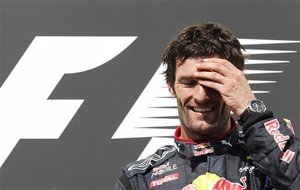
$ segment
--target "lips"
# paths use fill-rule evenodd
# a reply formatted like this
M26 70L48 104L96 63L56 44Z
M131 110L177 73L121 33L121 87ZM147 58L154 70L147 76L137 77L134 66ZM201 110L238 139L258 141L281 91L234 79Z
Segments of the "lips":
M213 107L192 107L192 110L195 112L202 113L211 112L213 109Z

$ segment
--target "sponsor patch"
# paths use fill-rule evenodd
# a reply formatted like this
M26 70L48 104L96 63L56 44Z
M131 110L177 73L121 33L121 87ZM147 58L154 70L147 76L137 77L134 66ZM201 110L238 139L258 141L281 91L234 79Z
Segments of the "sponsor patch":
M194 149L203 149L211 146L211 144L209 143L200 143L202 144L198 144L194 145Z
M153 168L151 176L151 178L164 174L171 171L177 170L177 164L172 164L172 165L168 162L165 164L163 164L157 167Z
M194 156L197 156L209 154L214 152L214 148L212 147L208 148L205 148L201 150L194 150L193 152Z
M195 145L194 146L193 155L196 156L204 155L209 154L214 152L214 148L212 147L210 143L203 143Z
M283 151L285 146L287 142L290 138L289 136L285 136L278 130L280 126L280 125L277 119L276 119L269 121L265 123L264 124L264 125L269 134L272 135L275 141L278 145L278 146L282 152L281 157L280 155L280 160L284 161L285 162L290 163L295 153L295 152L288 150L287 149L284 153Z
M228 145L226 146L232 147L232 144L230 142L231 136L228 141L224 140L223 140L220 142L224 145Z
M241 172L244 172L249 171L247 172L251 173L256 169L255 166L246 166L241 168L240 167L239 172L243 173Z
M236 183L229 181L226 179L215 174L206 172L208 173L201 175L194 180L191 185L186 186L183 190L192 190L196 189L203 190L242 190L247 189L247 183L246 185L247 178L248 177L244 176L240 178L241 185L240 183Z
M179 173L173 173L175 174L171 174L164 177L160 179L153 181L150 183L150 187L151 189L156 186L159 186L167 182L173 181L179 179Z
M281 157L280 160L285 161L285 162L290 163L290 162L292 159L295 153L295 152L288 150L284 152L283 152Z
M280 132L278 129L279 129L280 125L277 119L275 119L270 121L269 121L265 123L264 124L265 127L269 134L272 135L275 141L278 145L281 151L283 151L285 145L287 141L288 139L289 141L289 136L285 136L281 133Z

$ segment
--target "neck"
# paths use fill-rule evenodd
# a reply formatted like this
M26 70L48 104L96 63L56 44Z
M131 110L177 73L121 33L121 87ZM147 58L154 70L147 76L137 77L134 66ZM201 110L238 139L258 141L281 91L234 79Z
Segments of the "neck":
M210 141L224 138L226 136L230 133L231 133L231 129L235 128L236 125L234 119L229 117L223 125L217 128L216 129L215 131L211 131L211 134L200 134L193 131L191 131L185 127L181 126L180 134L176 134L178 135L176 136L182 140L196 141L197 142L202 141L207 142L205 141Z

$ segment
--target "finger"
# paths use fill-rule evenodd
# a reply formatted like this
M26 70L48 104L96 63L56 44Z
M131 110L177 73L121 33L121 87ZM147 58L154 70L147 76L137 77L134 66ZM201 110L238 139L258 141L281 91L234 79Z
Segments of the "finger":
M206 58L208 59L203 59L202 61L197 67L198 70L208 70L218 72L223 75L226 76L230 76L235 73L239 73L241 71L235 67L232 63L225 59L217 58Z
M213 89L217 91L218 91L221 95L224 87L224 85L222 84L217 82L206 80L200 80L198 81L200 85Z
M206 79L202 80L201 79L199 80L198 81L199 84L213 89L218 91L221 94L225 96L227 96L232 93L235 92L236 92L237 89L241 87L241 84L236 82L236 81L228 79L228 78L222 76L221 82Z
M246 81L245 73L242 71L238 69L233 66L235 68L230 68L233 70L228 69L224 64L212 62L204 62L196 65L197 69L199 72L206 71L211 71L216 72L229 79L242 82L242 81ZM230 61L229 64L231 64Z
M197 70L200 71L213 71L218 73L224 76L230 76L230 74L232 71L225 66L225 64L218 62L204 61L196 65Z
M202 60L204 61L202 62L211 62L223 65L224 66L228 69L232 71L235 71L237 69L234 65L234 64L229 61L225 59L217 58L207 58Z
M226 77L225 77L219 73L211 71L198 71L194 73L194 78L201 80L207 80L215 82L222 84L225 84L226 80Z

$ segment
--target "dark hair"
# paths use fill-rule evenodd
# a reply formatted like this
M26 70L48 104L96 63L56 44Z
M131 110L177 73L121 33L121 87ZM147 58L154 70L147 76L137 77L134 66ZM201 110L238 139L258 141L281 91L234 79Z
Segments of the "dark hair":
M230 30L223 26L217 23L205 23L188 27L182 30L176 38L170 42L164 51L162 58L162 62L168 66L164 73L166 81L173 85L175 81L176 61L182 62L191 57L196 58L200 56L207 56L214 53L219 55L220 57L228 60L239 69L242 70L244 69L244 56L241 50L244 49L237 39Z

